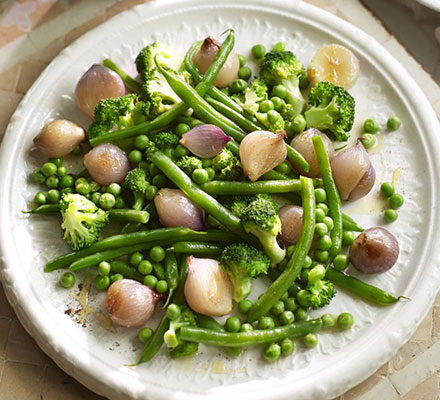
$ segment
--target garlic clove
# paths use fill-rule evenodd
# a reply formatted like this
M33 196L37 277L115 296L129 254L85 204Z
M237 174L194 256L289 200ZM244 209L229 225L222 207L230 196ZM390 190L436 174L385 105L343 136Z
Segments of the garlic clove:
M286 136L285 131L277 131L277 134L267 131L254 131L246 136L242 141L240 145L240 158L244 173L251 181L255 181L265 173L273 169L286 159L287 152L284 140Z
M218 316L226 315L232 311L232 305L233 287L228 275L221 267L217 260L188 256L187 261L188 274L185 284L184 292L187 303L192 310L203 315Z

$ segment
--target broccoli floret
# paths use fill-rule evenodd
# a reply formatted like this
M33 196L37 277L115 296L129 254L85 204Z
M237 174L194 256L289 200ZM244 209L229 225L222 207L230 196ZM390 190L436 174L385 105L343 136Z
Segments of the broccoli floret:
M155 69L155 65L154 58L157 57L158 64L162 66L168 67L174 70L179 70L182 64L182 58L178 57L175 52L171 50L167 44L155 42L143 48L137 56L135 60L136 67L142 81L146 81L147 77L151 70Z
M98 240L100 232L108 222L108 213L99 208L91 201L79 194L64 194L60 201L60 208L63 220L61 227L63 231L63 237L72 250L76 251L89 246Z
M310 281L305 289L306 293L307 291L306 299L310 306L315 309L320 308L330 303L336 292L334 285L330 282L326 280L318 280L312 283Z
M179 141L180 140L178 136L170 132L162 132L155 134L151 139L156 145L156 146L162 150L172 147L174 148L178 145Z
M132 208L136 210L140 210L143 208L145 201L145 193L149 185L148 178L145 170L141 168L134 168L128 172L125 178L124 183L124 187L128 189L132 192L134 200Z
M301 93L299 86L299 77L305 73L304 68L300 61L295 56L291 51L271 51L266 54L261 65L260 76L269 86L272 86L280 84L286 87L287 91L287 94L285 98L286 103L291 104L296 114L301 113L305 105L305 101Z
M254 115L258 112L259 106L261 102L268 99L268 89L266 83L262 79L258 78L250 83L243 92L237 93L231 96L243 109L252 115Z
M320 82L313 86L310 91L308 100L311 107L304 113L308 128L313 127L330 133L336 141L344 141L348 140L350 136L348 132L350 131L353 125L355 112L355 102L352 96L342 87L336 86L329 82Z
M279 130L284 130L285 126L285 122L281 114L276 111L273 110L268 113L256 113L255 115L258 120L269 130L274 133Z
M233 196L227 199L224 203L225 207L229 209L234 215L240 218L242 214L244 209L248 206L250 202L256 199L258 195L244 196L246 195L241 195L236 196Z
M221 153L220 153L212 159L212 167L216 172L216 178L220 180L227 180L231 181L238 180L242 180L244 175L239 159L228 149L224 148Z
M181 169L188 175L191 176L194 170L202 168L202 162L199 158L192 156L183 156L178 160L176 161L176 165Z
M266 274L270 264L270 260L264 253L245 243L235 243L225 248L222 253L220 263L222 267L229 275L233 284L234 290L233 299L238 302L244 299L250 294L252 287L252 278L254 278L261 274Z
M181 306L181 314L177 319L170 321L169 329L165 332L164 337L164 341L168 348L170 353L171 357L176 358L196 353L198 349L198 344L190 342L182 341L178 336L178 332L181 327L186 326L196 326L195 316L194 315L189 308L185 306Z
M283 260L285 256L285 250L278 245L277 236L281 231L281 222L277 212L277 206L269 195L261 194L250 202L246 208L242 211L241 220L243 226L246 231L256 236L262 245L266 253L272 261L273 264L277 264Z
M151 140L147 142L146 147L144 151L144 154L146 161L150 161L150 158L158 149L153 141L151 141Z

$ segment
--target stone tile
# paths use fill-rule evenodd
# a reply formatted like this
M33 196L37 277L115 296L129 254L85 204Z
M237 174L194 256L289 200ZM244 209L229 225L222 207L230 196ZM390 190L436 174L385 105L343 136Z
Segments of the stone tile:
M0 90L0 126L6 126L9 122L10 118L17 107L19 103L23 97L23 95L7 91ZM0 311L2 307L0 303ZM1 316L1 310L0 313Z
M136 5L148 2L150 0L123 0L117 2L111 6L106 9L106 17L107 19L111 17Z
M432 337L433 340L437 340L440 339L440 306L434 306L433 312L433 316Z
M381 377L374 374L364 381L355 387L344 394L343 397L344 400L356 400L362 395L366 393L379 383L382 378Z
M1 381L0 382L0 398L3 400L41 400L40 394L44 370L40 366L20 363L10 361L6 361L4 367Z
M66 35L64 39L65 46L68 46L70 44L75 40L93 28L105 21L105 18L103 14L95 17L89 20L83 24L73 29L69 32Z
M375 375L387 376L390 370L390 368L389 363L386 363L376 371Z
M0 73L0 90L4 90L13 92L15 90L20 72L21 70L21 66L22 65L18 64L14 66L5 71L1 72Z
M54 57L58 55L65 46L64 41L64 37L60 37L55 39L45 47L39 49L29 57L30 60L34 60L42 63L47 64L52 61Z
M399 371L405 367L419 355L423 353L428 347L428 343L420 342L415 342L411 340L404 345L392 359L390 362L390 366L392 371Z
M38 5L38 9L33 13L32 17L33 27L34 29L48 22L65 12L67 8L62 5L56 4L59 3L55 0L46 0L44 5L39 2Z
M38 346L36 343L28 334L17 319L14 319L11 325L5 354L7 360L15 361L23 363L29 363L36 364L41 366L46 364L48 362L48 358Z
M431 309L425 318L417 329L413 335L411 339L413 341L417 341L430 343L431 342L432 334L432 325L433 313L433 309Z
M1 26L0 29L0 48L20 37L21 36L25 35L25 31L21 29L14 25L11 25L7 26Z
M0 357L4 357L6 352L6 348L10 330L11 323L11 319L10 318L0 317Z
M6 297L2 286L0 282L0 317L12 318L16 315L15 314ZM1 110L0 112L0 119L1 117ZM1 104L0 106L0 111L1 109Z
M364 394L356 398L356 400L399 400L399 395L394 387L388 379L382 376L380 380L374 387Z
M436 306L440 307L440 292L439 292L436 297L435 299L434 306ZM440 116L440 101L438 102L439 104L439 108L438 112Z
M55 366L50 366L46 368L41 393L41 398L45 400L58 400L61 398L64 400L99 400L104 398L90 391L79 383L74 379L66 374L59 368Z
M20 93L25 94L35 81L38 76L39 76L46 66L48 64L39 61L31 60L25 60L22 65L22 69L19 80L17 86L17 92Z
M439 392L438 389L439 383L439 379L437 374L433 374L432 376L417 386L405 395L399 399L402 400L438 400L438 396Z

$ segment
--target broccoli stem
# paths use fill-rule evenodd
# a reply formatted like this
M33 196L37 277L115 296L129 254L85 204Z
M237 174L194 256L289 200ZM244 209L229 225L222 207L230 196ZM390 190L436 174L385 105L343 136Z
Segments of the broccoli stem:
M309 253L314 234L315 222L315 198L313 182L311 178L301 177L302 191L303 223L300 237L294 252L287 264L283 272L278 278L260 298L254 303L249 312L247 318L247 322L252 322L269 312L274 303L279 300L298 277L304 264L305 258Z
M201 189L212 195L242 195L266 193L270 194L273 193L284 193L300 191L302 186L299 179L290 179L286 180L272 180L252 182L240 181L211 181L201 185Z
M154 163L174 184L180 188L185 195L197 205L202 208L228 229L239 236L246 241L254 245L259 242L251 235L245 232L241 225L240 219L233 214L215 199L195 185L189 177L168 157L160 151L155 151L150 157L150 161Z
M120 247L124 247L129 248L139 244L144 244L161 241L175 242L185 240L189 240L223 242L234 242L239 240L237 236L230 232L222 230L215 230L204 232L197 232L185 227L178 227L174 228L164 228L111 236L96 242L87 248L76 252L72 252L61 256L47 263L45 268L45 272L50 272L57 269L65 267L82 258L100 252L114 249Z
M135 80L124 71L116 64L111 60L110 59L106 59L103 61L103 65L118 74L124 83L124 84L129 91L136 93L140 93L142 89L142 84L139 82Z
M257 330L246 332L231 333L229 332L220 332L208 329L186 326L180 328L179 336L182 340L219 346L234 347L240 347L268 343L277 342L286 338L306 336L304 335L318 331L322 326L321 318L308 321L304 321L266 330Z

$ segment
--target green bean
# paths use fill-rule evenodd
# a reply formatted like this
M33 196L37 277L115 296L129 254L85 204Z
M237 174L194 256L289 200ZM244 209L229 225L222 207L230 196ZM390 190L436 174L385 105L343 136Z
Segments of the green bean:
M254 303L249 312L247 318L247 322L252 322L268 313L272 307L285 293L298 277L304 264L306 257L310 250L314 234L315 222L315 194L312 179L301 176L302 187L303 223L299 240L294 252L281 275L276 279L265 293Z
M141 354L139 361L131 366L135 366L151 360L155 356L162 346L164 342L164 336L165 332L169 329L169 325L170 321L166 315L164 315L158 326L154 332L151 338L144 348Z
M213 255L211 256L219 255L223 251L223 247L218 245L202 242L195 242L183 241L181 242L177 242L173 244L172 249L175 253L191 254L202 255Z
M206 97L206 101L217 111L237 124L241 128L247 132L251 132L264 129L260 126L246 118L243 114L236 111L230 108L223 103L210 97Z
M173 297L173 303L180 305L185 303L185 296L184 291L187 274L187 257L183 256L180 261L179 276L178 282L179 280L178 286L175 291Z
M220 242L234 242L239 238L230 232L219 230L215 230L204 232L197 232L185 227L177 227L175 228L165 228L131 233L115 235L96 242L89 247L85 249L63 255L47 263L45 268L45 272L49 272L69 265L83 257L95 254L97 252L110 249L114 249L118 247L129 247L139 244L143 244L160 241L176 242L183 240L196 240Z
M47 214L47 215L60 213L60 208L59 204L43 204L31 210L26 210L22 211L22 213L27 214Z
M211 181L201 185L201 189L212 195L243 195L265 193L271 194L272 193L288 193L301 190L301 183L299 179L290 179L286 180L272 180L254 182L240 181Z
M342 213L342 224L343 230L348 231L350 231L361 232L365 230L357 224L351 217L344 213Z
M309 164L303 156L302 154L292 147L290 145L286 144L287 154L288 159L292 161L306 172L308 172L310 168Z
M142 84L139 82L135 80L130 76L111 60L110 59L106 59L103 61L103 65L118 74L124 83L124 84L129 91L136 93L140 93L142 90Z
M275 170L270 170L272 171L269 171L260 177L259 180L284 180L291 179L290 177L286 175Z
M341 200L335 183L333 178L329 159L321 136L313 136L312 140L317 158L318 163L320 168L324 185L327 195L330 215L333 220L334 226L330 234L332 241L332 245L329 251L330 258L333 259L336 255L340 253L342 245L342 235L343 231L342 226L342 221Z
M179 274L178 267L178 263L175 255L173 249L167 249L165 258L164 262L165 268L165 277L171 294L177 289L178 283Z
M404 296L395 297L379 288L364 282L343 272L338 271L331 267L327 269L326 278L334 284L344 289L375 305L382 306L388 306L393 304L402 299L408 299Z
M225 329L223 327L217 320L210 316L203 315L197 314L196 317L196 321L197 325L199 328L211 330L217 332L225 332ZM229 351L235 356L238 356L241 352L241 348L237 347L228 347Z
M143 283L144 277L144 275L140 274L137 270L137 269L132 267L126 263L122 261L118 260L111 262L111 272L112 274L116 273L120 273L121 274L126 278L135 280L140 282Z
M183 123L189 125L190 127L194 127L196 126L205 124L204 122L195 118L188 116L182 115L184 116L180 116L177 121L179 123Z
M256 330L245 332L232 333L228 332L217 332L213 330L194 327L185 326L180 329L180 338L183 340L200 343L210 344L218 346L233 347L241 347L259 344L277 342L286 338L299 337L318 331L322 327L322 322L319 318L314 320L305 321L265 330Z
M101 136L96 137L89 140L91 146L95 146L99 144L113 141L134 136L140 133L146 133L161 129L169 125L180 115L189 109L184 102L182 102L173 106L168 110L157 117L154 120L141 123L132 127L113 131ZM234 36L232 30L219 50L203 78L198 84L195 89L200 96L204 96L209 88L211 87L218 73L222 67L233 47L234 41Z
M189 177L168 157L158 150L149 158L175 185L179 187L185 195L197 205L205 210L209 214L221 223L228 229L238 235L246 241L259 246L258 242L254 236L244 231L239 218L237 217L215 199L195 185Z

